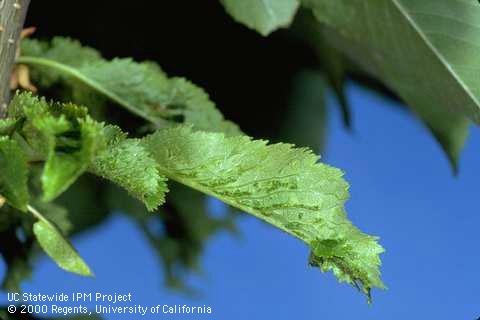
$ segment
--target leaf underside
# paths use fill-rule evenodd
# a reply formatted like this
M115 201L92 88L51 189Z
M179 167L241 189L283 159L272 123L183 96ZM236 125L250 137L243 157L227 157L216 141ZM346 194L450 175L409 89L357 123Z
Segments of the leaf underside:
M292 21L300 4L298 0L244 0L240 1L234 0L221 0L221 2L229 14L237 21L258 32L264 36L266 36L277 29L288 26Z
M379 255L384 250L377 242L377 238L362 233L347 219L343 204L348 198L348 185L342 177L343 173L339 170L318 162L318 158L307 149L298 149L286 144L267 145L267 141L253 140L244 136L226 138L223 134L196 132L188 127L161 130L145 138L143 143L157 162L159 172L171 179L219 199L256 217L306 242L311 250L310 263L324 271L332 271L340 281L344 281L361 288L368 295L372 287L384 288L379 271L380 262Z
M90 269L70 243L60 232L57 228L50 223L45 221L39 221L34 224L33 231L40 245L51 258L63 269L70 272L85 276L91 276L93 275Z
M475 0L448 1L378 0L367 1L357 0L302 0L303 5L312 9L317 19L329 28L323 34L329 41L370 74L380 79L403 99L422 120L437 138L447 154L454 170L456 170L458 157L468 133L469 119L480 124L480 80L476 75L480 66L480 50L478 46L480 35L476 30L480 25L480 8Z
M123 59L117 58L110 61L103 59L98 52L93 49L82 46L79 42L66 38L56 37L50 43L36 40L26 39L22 41L21 56L17 59L18 63L31 65L33 81L43 87L49 87L60 82L65 84L73 89L75 102L94 108L98 105L88 105L94 101L98 104L102 97L106 98L158 127L166 126L180 122L192 124L197 130L220 131L230 135L241 134L239 128L231 122L224 119L222 115L204 91L184 78L175 77L169 78L156 63L150 62L139 63L127 58ZM88 98L88 92L95 94L99 99Z
M169 79L158 67L151 64L138 64L130 60L105 61L95 55L95 51L65 39L56 39L57 43L24 42L23 55L18 61L32 65L41 81L53 83L60 81L73 86L75 81L79 81L140 116L161 127L157 132L143 139L130 139L117 128L97 123L89 117L84 109L71 105L52 105L27 95L19 95L10 115L15 119L26 119L22 132L38 156L47 160L44 172L54 176L55 170L47 170L49 165L67 174L58 178L59 183L52 183L43 178L45 198L49 200L59 195L87 170L116 183L144 202L149 210L153 210L163 203L167 188L165 182L168 178L208 195L213 196L262 220L304 241L311 248L310 263L324 271L332 271L338 279L362 290L370 298L371 288L384 288L380 275L380 255L383 251L376 238L362 233L347 218L343 204L348 198L348 186L341 171L318 162L318 158L308 149L295 148L287 144L270 145L266 142L239 135L223 119L202 91L182 79ZM64 268L69 268L62 259L71 252L63 248L55 248L51 241L61 234L41 223L36 223L34 231L45 250ZM164 126L164 121L170 121L178 115L182 115L189 126ZM62 46L79 49L76 53L63 54ZM37 151L32 142L39 137L45 142ZM88 56L83 63L82 58L70 59L70 55ZM140 76L125 79L127 73ZM160 103L160 108L151 108L156 103ZM225 133L203 132L198 129Z

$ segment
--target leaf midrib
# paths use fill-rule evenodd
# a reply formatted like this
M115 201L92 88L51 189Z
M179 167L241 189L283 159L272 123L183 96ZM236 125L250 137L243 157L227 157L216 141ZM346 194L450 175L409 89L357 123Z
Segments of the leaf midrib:
M19 64L35 65L47 67L57 70L82 82L86 85L99 92L116 103L124 107L134 114L158 126L164 126L168 123L164 120L159 118L153 117L140 109L135 107L125 100L116 94L104 88L101 84L85 75L77 69L65 64L54 61L49 59L30 56L21 56L17 58L16 63Z
M401 15L405 17L409 23L409 24L418 35L433 53L435 57L439 60L441 64L446 70L454 79L465 92L472 102L480 109L480 102L470 90L468 86L457 75L443 56L431 42L418 25L415 21L409 14L407 9L397 0L391 0L395 8L399 11ZM475 122L480 122L480 117L475 112L473 115Z

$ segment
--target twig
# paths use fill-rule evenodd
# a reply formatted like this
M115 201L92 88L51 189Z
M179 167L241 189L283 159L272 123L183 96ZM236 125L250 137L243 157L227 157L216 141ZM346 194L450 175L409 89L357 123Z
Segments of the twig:
M23 29L23 27L30 0L0 0L0 118L4 117L6 112L6 108L10 98L10 77L15 61L15 56L19 43L20 36Z

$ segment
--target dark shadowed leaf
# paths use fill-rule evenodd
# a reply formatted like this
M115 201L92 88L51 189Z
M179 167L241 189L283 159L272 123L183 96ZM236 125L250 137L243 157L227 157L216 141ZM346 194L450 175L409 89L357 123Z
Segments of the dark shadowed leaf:
M9 138L0 136L0 196L4 196L8 203L20 210L26 211L29 199L29 195L27 183L28 177L28 170L27 159L22 149L17 142Z
M447 153L452 166L456 169L458 157L468 132L469 118L476 123L480 123L480 79L477 75L480 65L480 34L477 30L480 26L480 7L475 0L452 1L448 0L428 0L424 1L408 0L302 0L305 6L312 8L317 19L329 27L324 33L330 41L368 72L382 80L406 102L431 130Z
M22 42L22 56L17 59L19 63L27 64L32 67L34 80L39 82L42 86L48 87L57 82L62 81L75 89L79 89L73 97L80 100L75 102L85 103L92 99L85 99L88 90L108 99L157 126L163 126L180 122L192 124L199 130L218 131L233 135L241 133L238 127L230 121L226 121L205 92L200 88L185 79L176 77L169 78L155 63L149 62L138 63L130 59L116 59L109 61L105 60L93 49L83 46L77 41L65 38L57 37L50 43L27 39ZM95 103L101 103L101 99L96 99ZM93 110L97 105L89 105Z
M321 154L324 149L326 141L327 125L326 90L326 81L321 73L309 70L303 71L296 75L293 81L293 86L283 133L283 141L295 144L295 145L309 147L317 154Z

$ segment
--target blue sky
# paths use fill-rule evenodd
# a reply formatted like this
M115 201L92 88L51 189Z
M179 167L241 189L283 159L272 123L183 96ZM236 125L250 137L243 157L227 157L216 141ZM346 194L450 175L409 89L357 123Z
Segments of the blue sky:
M453 177L446 159L426 129L405 112L390 106L392 102L355 86L350 86L348 92L354 119L354 134L344 131L332 98L328 148L323 161L343 169L351 186L351 198L347 205L350 218L364 231L381 237L381 243L388 251L382 255L382 272L388 291L373 291L374 304L368 307L363 296L345 284L338 284L333 276L307 266L308 250L302 243L246 215L239 220L240 238L223 233L212 239L203 257L204 274L190 277L189 282L201 292L201 297L191 298L173 293L163 288L161 266L140 232L125 217L117 216L92 232L74 240L75 245L95 271L96 279L85 279L62 272L48 258L41 259L32 280L24 284L24 291L46 293L75 292L132 293L133 303L148 306L167 304L207 305L213 309L213 314L205 316L166 315L141 317L106 315L104 319L276 319L326 320L331 319L392 319L476 319L480 314L478 234L480 219L477 208L480 147L479 129L473 130L461 159L459 177Z

